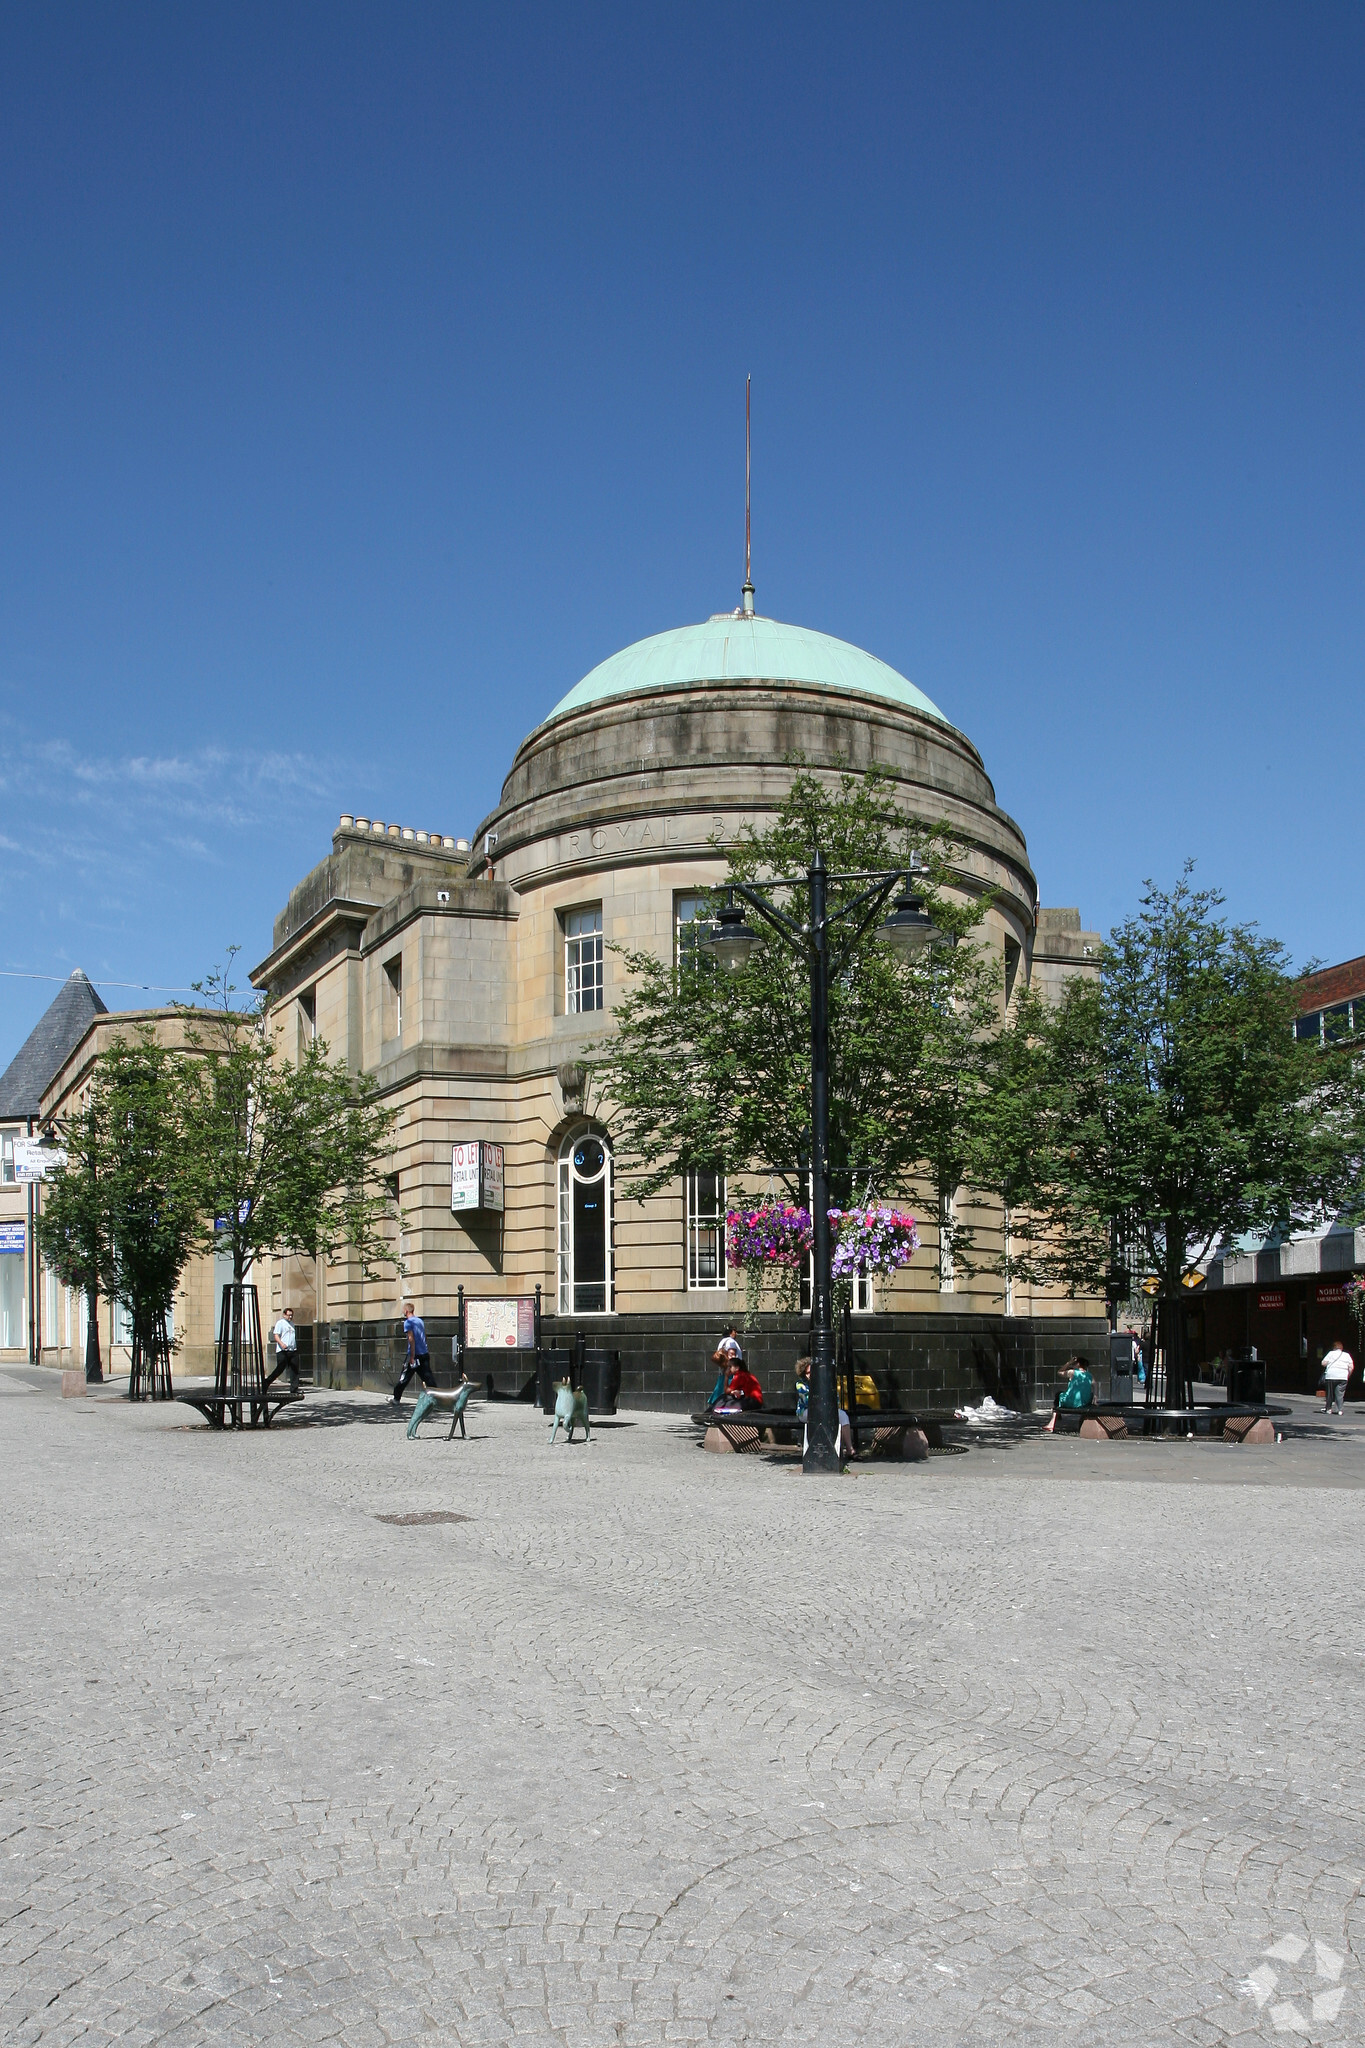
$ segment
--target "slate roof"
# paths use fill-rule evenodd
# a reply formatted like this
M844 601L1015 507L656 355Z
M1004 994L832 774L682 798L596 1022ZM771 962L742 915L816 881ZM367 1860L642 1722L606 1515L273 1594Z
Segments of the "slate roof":
M43 1092L66 1059L82 1039L96 1017L107 1013L107 1007L84 973L78 969L72 973L0 1078L0 1119L38 1117Z

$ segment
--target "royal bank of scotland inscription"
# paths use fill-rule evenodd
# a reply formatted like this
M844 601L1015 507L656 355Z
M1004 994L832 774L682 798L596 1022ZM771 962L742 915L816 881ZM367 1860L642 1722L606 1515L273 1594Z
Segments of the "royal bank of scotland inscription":
M731 841L739 834L746 821L733 815L710 813L624 821L582 829L562 835L558 843L559 858L571 862L586 860L594 855L700 846Z

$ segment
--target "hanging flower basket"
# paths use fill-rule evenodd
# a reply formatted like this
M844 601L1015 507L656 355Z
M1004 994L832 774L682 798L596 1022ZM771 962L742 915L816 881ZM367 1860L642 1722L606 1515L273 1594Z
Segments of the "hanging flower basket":
M1365 1278L1354 1276L1346 1282L1346 1294L1347 1302L1357 1327L1358 1341L1361 1335L1365 1335Z
M808 1209L768 1202L753 1209L731 1209L726 1214L726 1252L728 1265L743 1271L745 1286L745 1328L755 1327L764 1288L769 1283L775 1288L779 1309L794 1314L799 1306L800 1275L809 1257L812 1240L812 1219Z
M855 1276L888 1275L907 1265L920 1244L914 1217L881 1204L863 1208L829 1212L831 1226L837 1237L832 1259L832 1277L837 1281L851 1281Z
M812 1241L812 1220L809 1210L785 1205L766 1205L750 1210L731 1209L727 1213L726 1255L729 1265L742 1269L779 1267L800 1268L809 1255Z

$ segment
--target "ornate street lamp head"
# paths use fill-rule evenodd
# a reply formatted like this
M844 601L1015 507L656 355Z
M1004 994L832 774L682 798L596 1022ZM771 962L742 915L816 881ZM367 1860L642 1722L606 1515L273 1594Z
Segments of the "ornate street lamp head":
M934 924L926 908L923 898L914 893L912 885L908 882L893 910L878 929L878 938L903 959L914 958L933 945L943 941L944 935Z
M730 901L720 912L702 941L727 972L739 972L753 956L755 948L762 943L762 935L747 923L743 907Z

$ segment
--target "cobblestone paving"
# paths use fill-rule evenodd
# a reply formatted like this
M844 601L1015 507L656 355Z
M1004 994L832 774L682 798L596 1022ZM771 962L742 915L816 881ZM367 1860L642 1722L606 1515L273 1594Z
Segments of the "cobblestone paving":
M1365 1526L1365 1426L1319 1423L1274 1450L1002 1440L960 1456L818 1482L759 1459L705 1456L677 1420L640 1416L550 1452L540 1418L511 1406L474 1409L468 1441L415 1440L375 1398L318 1395L271 1433L215 1436L188 1412L56 1397L40 1376L0 1372L4 1648L0 1767L0 2036L6 2043L556 2043L568 2048L677 2042L1083 2044L1365 2039L1360 1548ZM402 1527L377 1518L432 1510L470 1519Z

